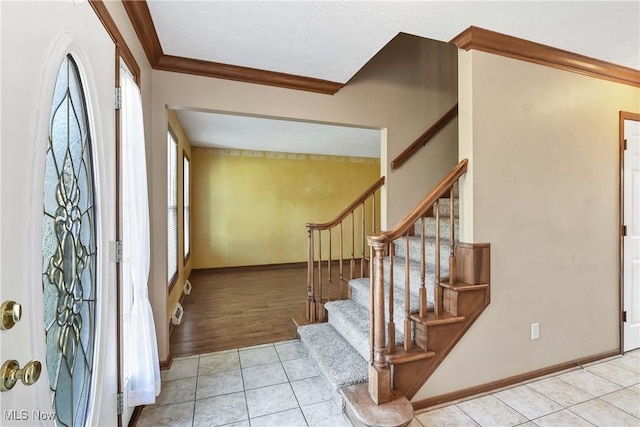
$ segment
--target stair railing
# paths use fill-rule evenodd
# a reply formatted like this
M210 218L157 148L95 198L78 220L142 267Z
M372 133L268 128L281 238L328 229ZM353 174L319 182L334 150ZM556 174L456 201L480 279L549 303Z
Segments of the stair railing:
M369 259L367 258L366 241L367 232L375 233L380 230L380 223L377 213L380 199L376 197L386 178L382 177L377 181L346 207L331 221L324 223L310 223L306 224L308 236L308 263L307 286L306 319L312 323L326 321L324 303L333 299L331 288L334 283L335 270L333 268L337 262L339 284L338 289L345 288L348 280L360 277L368 277L370 272ZM338 254L336 259L333 241L334 233L338 238ZM345 262L348 262L348 274L345 278ZM323 237L326 250L323 258ZM345 259L345 251L351 255ZM323 277L323 270L327 275ZM345 237L345 227L347 232Z
M452 284L456 281L454 194L454 185L467 170L468 159L464 159L454 167L432 191L392 230L368 237L371 258L375 271L370 277L371 304L370 309L370 352L369 389L372 399L378 404L387 403L391 398L392 381L388 362L396 352L393 299L394 241L405 236L405 281L404 285L405 299L403 326L403 350L405 354L415 349L412 340L412 315L410 305L410 291L409 238L417 222L421 221L420 278L419 301L419 317L427 318L427 293L425 285L426 268L425 239L425 228L426 216L433 214L435 218L435 261L434 313L437 317L442 311L442 296L439 284L441 280L440 221L441 208L440 199L444 197L450 197L450 230L449 237L450 251L448 259L448 281ZM384 280L385 276L390 278L388 303L385 298ZM385 272L384 258L388 253L390 257L389 271ZM388 322L385 322L385 307L388 304Z
M418 151L424 146L441 130L458 115L458 104L456 104L448 111L433 125L420 136L400 154L392 161L390 165L392 170L399 168L404 163L408 160Z

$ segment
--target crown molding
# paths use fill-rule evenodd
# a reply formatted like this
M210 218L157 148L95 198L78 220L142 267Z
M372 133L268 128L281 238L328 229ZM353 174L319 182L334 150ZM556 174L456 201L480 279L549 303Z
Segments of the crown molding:
M153 69L175 72L244 82L319 93L333 95L344 85L324 80L245 67L200 60L168 55L163 55Z
M245 82L332 95L342 88L344 84L325 80L252 68L176 56L167 55L163 52L146 0L123 0L122 2L150 63L153 69Z
M122 3L126 11L148 59L153 69L160 59L164 55L146 1L123 0Z
M622 66L541 44L510 36L477 27L471 26L449 42L461 49L467 50L477 50L538 64L597 78L633 86L640 87L640 70Z

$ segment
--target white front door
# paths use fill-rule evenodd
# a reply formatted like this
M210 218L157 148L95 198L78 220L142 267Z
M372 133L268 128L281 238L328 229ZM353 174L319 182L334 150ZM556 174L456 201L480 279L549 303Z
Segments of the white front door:
M12 300L22 305L22 318L12 329L0 331L0 363L15 359L21 368L32 359L42 362L42 373L35 385L27 386L18 381L12 389L0 393L0 425L51 425L56 412L49 382L56 382L60 399L64 390L72 390L67 396L74 402L87 396L86 415L75 413L74 423L82 423L84 419L91 425L117 425L116 404L116 327L115 265L110 256L111 241L115 239L114 211L115 199L115 159L114 118L115 46L88 2L67 0L52 2L0 2L1 60L1 209L0 298L2 302ZM93 166L93 189L95 197L95 275L97 287L95 295L82 294L74 284L76 292L45 299L43 282L46 270L43 250L45 194L56 191L46 184L47 152L52 125L52 102L62 94L53 94L62 61L70 54L77 65L88 111L87 123L90 128ZM88 333L94 341L84 360L92 361L91 382L81 384L80 365L69 367L61 376L56 376L61 363L70 363ZM68 352L61 358L46 346L44 300L57 304L47 313L60 313L53 324L52 334L60 339L53 345ZM60 280L67 288L81 268L64 257L64 271ZM77 311L86 306L79 302L95 299L95 317L82 321ZM77 251L78 244L65 236L64 250ZM69 167L77 172L83 167L71 162ZM75 251L74 259L85 259Z
M624 303L623 309L626 314L626 320L624 324L624 341L623 348L625 352L640 347L640 121L624 120L624 137L628 146L624 153L624 185L624 212L623 216L627 231L626 236L623 237Z

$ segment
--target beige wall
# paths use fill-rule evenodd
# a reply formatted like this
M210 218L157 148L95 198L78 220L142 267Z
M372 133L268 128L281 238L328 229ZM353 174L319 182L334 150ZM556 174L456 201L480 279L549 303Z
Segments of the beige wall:
M485 53L460 51L460 158L470 158L470 169L461 187L463 225L462 240L491 243L491 304L413 400L478 385L560 363L617 349L619 345L618 218L619 213L618 114L620 110L640 112L640 89ZM530 341L530 324L540 322L540 340Z
M319 223L329 221L379 178L379 159L247 151L193 147L193 174L193 268L205 268L306 262L308 257L308 239L304 224L314 222ZM361 255L362 239L359 227L356 238L357 253ZM370 204L367 204L366 220L371 224ZM346 222L345 235L351 236L350 222ZM337 251L338 233L332 242ZM355 217L360 220L361 208ZM328 247L326 242L324 256Z
M182 294L185 282L190 276L192 268L192 256L185 260L184 241L184 167L183 159L185 154L191 159L191 145L181 124L175 112L170 110L168 112L168 123L177 138L178 148L178 167L177 171L178 175L177 185L178 213L177 220L178 218L178 277L175 283L169 290L166 308L167 315L166 319L170 319L175 303L178 302ZM191 255L193 255L193 249L191 249Z

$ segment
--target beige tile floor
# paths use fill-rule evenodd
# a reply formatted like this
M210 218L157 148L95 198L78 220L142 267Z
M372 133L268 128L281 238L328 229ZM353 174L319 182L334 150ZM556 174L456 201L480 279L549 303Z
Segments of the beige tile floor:
M162 372L162 391L155 404L144 408L137 423L137 427L176 426L194 427L205 426L225 426L244 427L269 426L288 427L307 426L330 427L349 426L342 416L341 409L333 400L329 387L308 357L303 345L296 340L173 359L171 369Z
M457 403L417 413L411 427L457 426L536 426L547 427L600 426L607 427L640 426L640 351L636 350L623 355L532 381L486 395L474 397Z
M171 369L162 372L162 391L155 404L145 407L137 423L137 427L156 426L223 426L246 427L267 426L290 427L331 427L348 426L327 385L307 356L305 349L297 340L276 343L174 359ZM640 350L627 354L495 392L434 409L417 413L410 427L455 426L603 426L607 427L640 426Z

